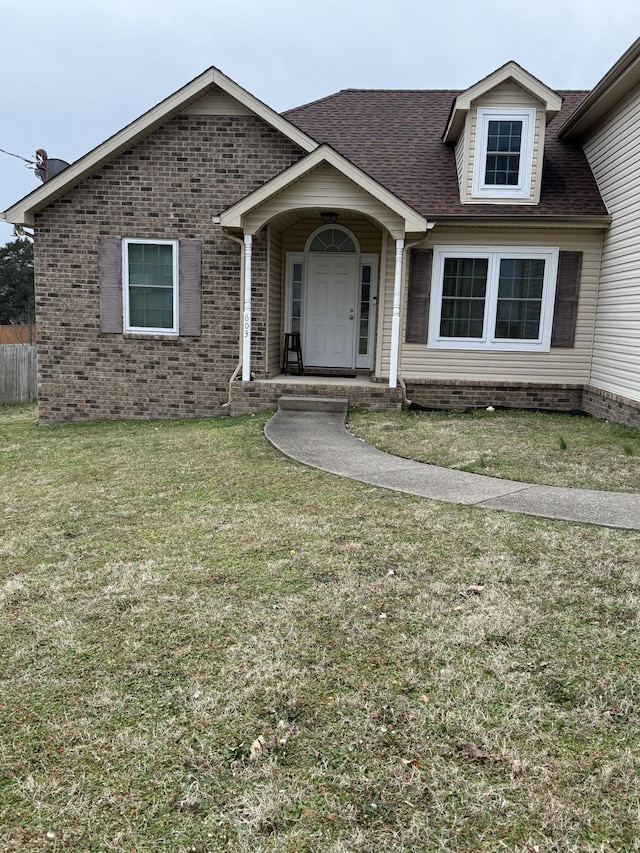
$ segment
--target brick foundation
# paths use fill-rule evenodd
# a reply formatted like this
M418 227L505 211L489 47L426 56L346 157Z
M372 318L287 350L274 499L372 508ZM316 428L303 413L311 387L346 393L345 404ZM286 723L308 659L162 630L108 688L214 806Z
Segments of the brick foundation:
M443 409L459 409L494 406L562 411L582 410L582 385L540 385L532 383L508 383L445 381L440 380L436 381L425 380L419 381L406 380L408 399L417 404L428 408Z
M555 411L583 411L593 416L640 429L640 402L599 390L589 386L561 384L555 385L540 385L533 383L505 383L419 380L406 380L407 396L412 402L427 408L446 409L484 408L491 405L515 408Z
M583 409L593 416L640 429L640 402L587 386L583 392Z
M369 383L332 385L328 377L325 384L263 382L259 381L249 382L234 381L231 385L231 397L229 413L235 415L251 413L277 408L278 399L282 396L317 396L348 399L350 407L367 409L373 411L399 411L402 406L402 393L400 388L392 389L382 384Z

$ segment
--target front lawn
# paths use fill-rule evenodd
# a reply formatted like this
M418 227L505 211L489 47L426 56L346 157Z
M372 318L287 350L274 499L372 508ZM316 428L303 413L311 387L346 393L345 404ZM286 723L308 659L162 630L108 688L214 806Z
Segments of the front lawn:
M638 760L640 543L637 533L539 519L429 501L344 480L302 466L279 455L262 437L263 418L36 426L34 409L0 410L0 833L1 849L23 853L75 851L351 853L355 851L583 852L639 850L640 769Z
M480 474L532 483L625 492L640 492L640 430L584 416L516 410L490 411L485 410L428 412L406 411L395 413L349 412L349 426L352 432L386 452L420 461Z

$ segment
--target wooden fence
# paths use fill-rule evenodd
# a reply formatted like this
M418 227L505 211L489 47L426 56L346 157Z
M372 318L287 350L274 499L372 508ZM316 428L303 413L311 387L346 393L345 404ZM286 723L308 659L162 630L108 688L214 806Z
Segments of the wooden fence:
M9 344L0 346L0 406L33 401L37 399L37 379L36 346L27 344Z
M19 344L23 343L30 344L35 344L35 335L36 329L35 324L29 325L19 325L0 325L0 345L7 344Z

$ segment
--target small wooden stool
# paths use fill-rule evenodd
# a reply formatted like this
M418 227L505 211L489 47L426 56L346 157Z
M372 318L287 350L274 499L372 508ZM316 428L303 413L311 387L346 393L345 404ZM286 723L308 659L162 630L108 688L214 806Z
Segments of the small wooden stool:
M289 375L290 355L292 352L295 356L294 360L299 375L304 375L304 369L302 357L300 333L284 333L284 350L282 370L285 375Z

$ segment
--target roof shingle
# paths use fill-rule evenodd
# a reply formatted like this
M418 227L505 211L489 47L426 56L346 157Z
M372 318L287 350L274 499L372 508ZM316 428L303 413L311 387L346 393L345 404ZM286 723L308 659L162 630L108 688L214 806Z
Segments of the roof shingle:
M559 139L556 132L588 93L575 91L558 92L564 98L562 110L549 124L546 131L541 198L539 205L489 204L461 204L459 192L454 149L442 142L452 103L459 92L450 90L353 90L349 89L285 112L283 116L318 142L325 142L426 217L550 217L607 215L606 209L583 151L579 145Z

